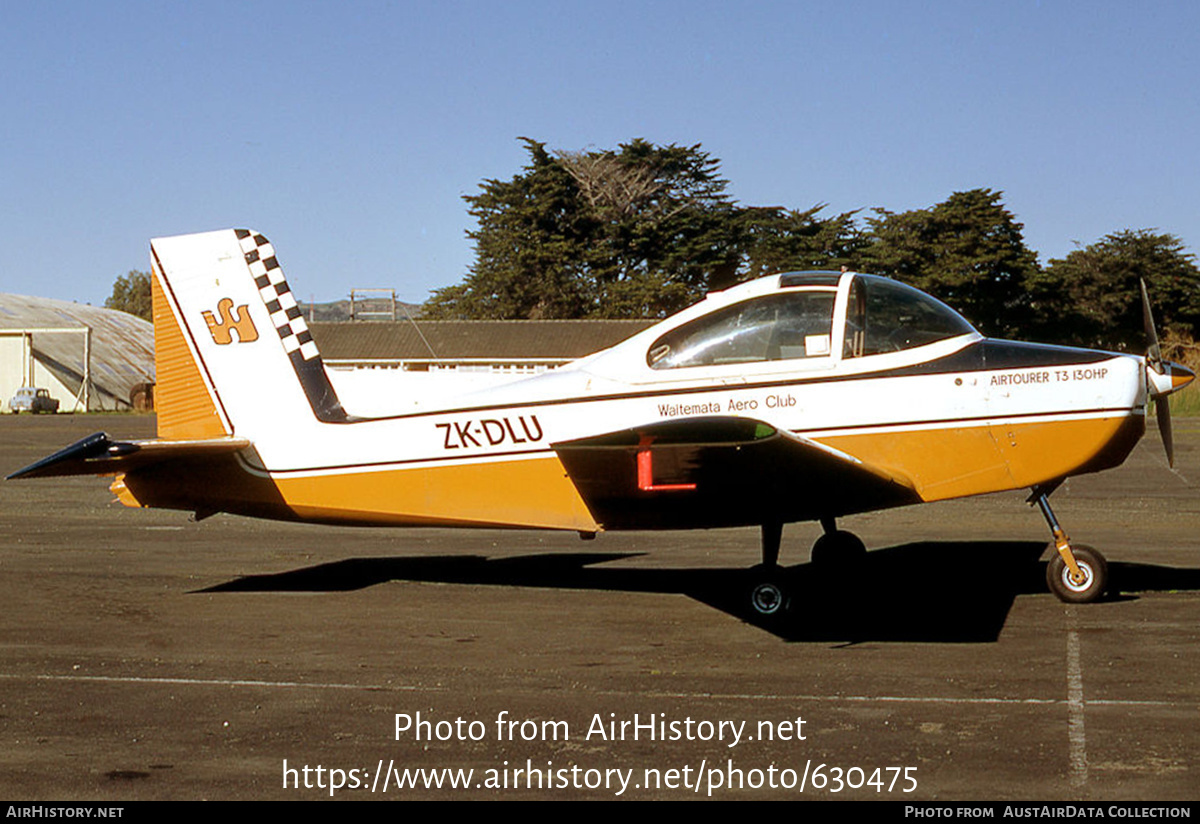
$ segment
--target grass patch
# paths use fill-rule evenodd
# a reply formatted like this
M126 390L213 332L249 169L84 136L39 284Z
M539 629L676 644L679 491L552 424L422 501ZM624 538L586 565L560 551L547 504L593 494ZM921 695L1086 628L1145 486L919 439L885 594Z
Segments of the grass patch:
M1196 385L1199 381L1194 381L1191 385L1169 397L1169 403L1172 416L1183 417L1200 417L1200 390Z

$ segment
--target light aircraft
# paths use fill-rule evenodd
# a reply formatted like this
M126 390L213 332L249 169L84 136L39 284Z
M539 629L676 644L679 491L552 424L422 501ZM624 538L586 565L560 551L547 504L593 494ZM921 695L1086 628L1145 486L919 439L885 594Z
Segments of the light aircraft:
M818 520L824 532L811 549L813 563L843 563L866 552L859 538L837 527L836 519L853 513L1027 487L1050 527L1055 549L1047 570L1049 588L1066 602L1087 602L1103 595L1107 582L1106 561L1096 550L1070 542L1047 501L1064 478L1120 465L1144 432L1147 399L1155 398L1169 459L1171 442L1165 397L1195 377L1188 369L1161 359L1143 287L1149 354L1143 356L986 339L946 304L895 280L849 272L804 272L770 276L725 289L615 346L547 373L434 402L398 395L389 415L365 417L343 407L267 238L251 230L229 230L152 240L158 439L120 442L98 432L8 477L114 474L111 489L128 506L191 510L198 520L217 512L331 524L539 528L577 531L586 538L605 530L762 527L762 563L749 594L750 606L764 617L781 612L789 597L777 564L783 523Z

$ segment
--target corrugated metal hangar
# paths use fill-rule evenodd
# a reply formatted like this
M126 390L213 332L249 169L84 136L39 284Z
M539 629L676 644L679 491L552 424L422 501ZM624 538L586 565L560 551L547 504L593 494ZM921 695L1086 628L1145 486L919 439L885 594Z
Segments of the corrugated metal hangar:
M148 321L119 311L53 299L0 293L0 405L7 413L12 396L23 386L46 388L60 403L60 412L132 409L142 386L155 380L153 327Z

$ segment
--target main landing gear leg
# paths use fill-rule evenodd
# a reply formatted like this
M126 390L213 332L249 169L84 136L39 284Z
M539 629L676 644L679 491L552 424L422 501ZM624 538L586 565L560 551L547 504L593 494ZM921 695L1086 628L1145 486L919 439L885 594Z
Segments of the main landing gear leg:
M1049 504L1048 497L1057 488L1056 484L1034 487L1028 502L1038 506L1047 522L1053 537L1052 545L1057 553L1047 565L1047 582L1050 590L1061 600L1068 603L1087 603L1097 600L1103 595L1108 583L1107 565L1103 556L1092 547L1081 544L1072 544L1066 533L1059 524Z
M786 608L788 597L786 591L779 580L778 567L778 559L782 534L782 523L776 522L763 523L761 530L762 544L762 564L759 569L760 577L752 586L750 593L751 608L759 615L765 617L777 616Z
M761 530L763 567L768 570L774 570L777 566L782 534L782 522L763 523Z
M867 551L862 541L851 532L837 529L835 517L827 516L820 519L824 533L813 545L810 556L811 562L815 565L831 566L837 564L848 564L864 559Z

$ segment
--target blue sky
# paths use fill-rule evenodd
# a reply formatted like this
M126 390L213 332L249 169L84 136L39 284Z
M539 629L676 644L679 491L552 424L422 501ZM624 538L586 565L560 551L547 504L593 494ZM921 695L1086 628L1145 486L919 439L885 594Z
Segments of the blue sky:
M1180 236L1192 251L1200 245L1200 168L1193 156L1200 128L1200 3L944 2L383 2L91 3L6 1L0 7L0 290L101 304L118 274L147 267L149 237L241 226L259 229L274 241L295 293L320 300L343 298L351 287L389 287L413 303L461 279L472 258L464 196L487 178L510 178L526 163L521 135L564 149L607 148L639 136L658 143L696 144L720 159L733 196L744 204L804 208L827 202L828 213L879 206L896 211L930 206L957 191L984 186L1000 190L1043 262L1122 228L1156 228Z

